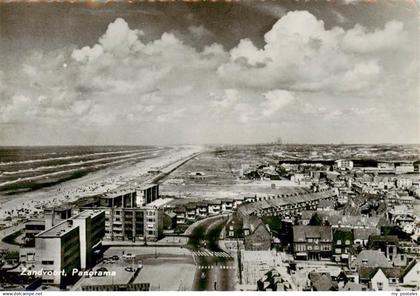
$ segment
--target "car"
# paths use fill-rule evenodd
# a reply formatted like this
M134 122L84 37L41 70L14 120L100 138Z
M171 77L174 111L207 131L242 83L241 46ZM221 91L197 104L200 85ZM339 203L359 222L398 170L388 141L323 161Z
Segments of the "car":
M135 257L135 255L131 253L126 253L128 254L124 254L123 257L125 259L134 259Z
M110 256L111 259L116 261L119 260L119 256L115 255L114 254L111 258Z
M138 264L138 268L140 269L144 268L143 267L142 261L139 261Z
M125 271L130 272L134 272L134 269L131 267L127 267L126 266Z

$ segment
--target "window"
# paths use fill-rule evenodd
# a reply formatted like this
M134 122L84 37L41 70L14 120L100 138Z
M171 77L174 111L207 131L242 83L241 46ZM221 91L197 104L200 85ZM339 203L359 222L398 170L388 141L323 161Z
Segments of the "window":
M341 249L340 248L336 248L335 251L336 254L341 254Z
M42 261L41 264L44 265L53 265L54 263L54 261Z
M346 240L345 243L346 245L350 245L350 240Z
M336 242L337 245L341 245L341 240L337 240L337 244Z
M383 290L383 283L381 282L377 282L378 291L379 290Z

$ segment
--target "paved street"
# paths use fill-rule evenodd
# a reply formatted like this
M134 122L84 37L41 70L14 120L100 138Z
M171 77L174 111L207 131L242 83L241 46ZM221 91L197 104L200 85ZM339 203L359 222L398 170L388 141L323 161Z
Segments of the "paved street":
M208 221L204 221L193 230L188 243L188 247L193 251L194 257L197 267L193 285L193 290L204 291L212 291L216 290L223 291L229 291L234 290L234 279L235 277L234 262L233 258L231 257L219 247L218 242L220 233L226 221L226 217L221 217L220 219Z

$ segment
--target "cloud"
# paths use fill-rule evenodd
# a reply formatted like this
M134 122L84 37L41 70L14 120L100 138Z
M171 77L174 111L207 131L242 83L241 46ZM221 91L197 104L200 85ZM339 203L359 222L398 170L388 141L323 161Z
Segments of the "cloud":
M163 143L182 130L185 137L178 142L191 141L187 132L193 127L200 139L225 138L239 139L252 130L266 130L275 125L305 123L309 127L319 125L327 129L332 122L361 126L364 117L373 117L380 113L381 124L386 125L396 107L405 112L416 103L412 94L416 79L417 66L410 60L410 66L397 57L389 58L392 52L404 53L407 40L404 28L400 22L390 21L382 28L368 30L359 25L347 30L338 27L327 29L322 21L306 11L292 11L281 17L264 35L265 45L259 48L250 38L241 39L236 46L227 51L219 42L195 47L173 32L165 32L158 38L149 42L140 29L131 28L125 20L120 17L110 24L94 45L60 49L50 52L35 51L32 55L23 58L20 73L0 72L0 124L23 123L30 129L32 125L48 125L56 129L80 134L80 143L88 143L96 132L107 140L123 133L129 141L154 137ZM196 38L210 34L204 26L191 26L185 30ZM406 94L402 103L395 99L395 94ZM301 135L312 136L301 125ZM410 113L407 119L412 123L416 114ZM359 118L353 123L352 118Z
M295 99L292 93L289 92L284 90L273 90L263 94L263 95L265 99L263 103L261 105L262 111L262 116L267 117L271 116L293 101Z
M398 50L406 41L406 35L403 28L403 23L396 21L391 21L385 24L384 30L376 30L373 32L369 32L363 26L357 25L352 29L346 32L342 40L342 47L346 50L358 53L368 53L391 50Z
M327 30L322 20L317 19L307 11L291 11L277 21L273 28L264 35L265 44L263 48L258 48L248 39L241 40L238 45L229 51L229 61L218 68L218 73L223 79L240 85L244 87L259 88L280 88L298 91L359 92L370 88L373 82L384 74L378 62L382 51L404 47L405 40L402 33L403 27L402 23L395 21L388 22L383 29L379 29L371 32L359 25L347 31L337 27ZM375 55L358 55L354 53L375 53Z

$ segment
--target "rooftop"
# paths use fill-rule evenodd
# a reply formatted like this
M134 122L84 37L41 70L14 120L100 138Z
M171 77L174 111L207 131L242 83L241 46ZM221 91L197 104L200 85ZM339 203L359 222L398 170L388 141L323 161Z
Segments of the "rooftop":
M296 225L298 226L293 226L293 240L296 241L305 241L307 237L308 238L318 238L321 240L327 241L331 241L332 239L332 234L331 227L329 226L320 226L300 225Z
M63 236L69 232L77 228L79 226L74 224L73 224L71 219L63 221L62 222L38 234L36 237L45 238L49 238L53 237L54 238L58 238Z

